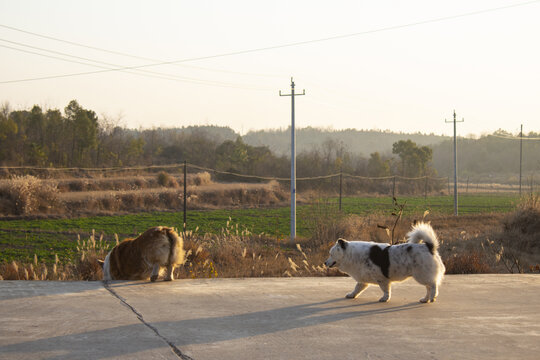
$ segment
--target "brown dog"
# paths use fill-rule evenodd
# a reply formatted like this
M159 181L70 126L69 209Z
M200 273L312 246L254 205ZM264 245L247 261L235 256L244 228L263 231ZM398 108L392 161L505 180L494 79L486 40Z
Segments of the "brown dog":
M166 272L165 281L169 281L173 280L173 272L176 265L183 264L185 253L183 247L183 239L175 232L173 228L158 226L149 229L135 239L126 239L112 249L106 257L103 263L103 270L104 280L146 280L149 278L153 283L157 278L162 267L166 267Z

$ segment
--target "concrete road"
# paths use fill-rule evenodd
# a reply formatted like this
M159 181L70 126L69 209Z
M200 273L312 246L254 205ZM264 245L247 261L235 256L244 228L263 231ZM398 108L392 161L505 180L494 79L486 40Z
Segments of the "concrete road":
M178 280L172 283L113 282L106 289L101 282L46 282L0 281L0 359L288 359L540 359L540 275L466 275L445 277L437 303L421 304L417 301L424 296L425 289L413 280L393 285L393 297L389 303L379 303L380 290L373 285L355 300L343 298L355 285L351 278L295 278Z

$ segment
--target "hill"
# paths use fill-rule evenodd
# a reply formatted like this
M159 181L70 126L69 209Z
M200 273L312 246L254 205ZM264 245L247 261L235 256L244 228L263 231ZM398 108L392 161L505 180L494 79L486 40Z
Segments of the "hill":
M400 140L406 140L410 139L418 145L424 146L428 145L430 146L438 144L451 138L432 134L425 134L417 133L413 134L397 133L388 131L348 129L344 130L329 130L311 127L296 129L297 149L297 153L308 151L319 148L326 142L332 141L343 145L346 151L360 156L367 157L373 152L386 153L390 153L392 149L392 144ZM243 138L244 142L253 146L268 146L272 152L278 155L284 155L286 156L290 154L290 127L286 129L250 131Z

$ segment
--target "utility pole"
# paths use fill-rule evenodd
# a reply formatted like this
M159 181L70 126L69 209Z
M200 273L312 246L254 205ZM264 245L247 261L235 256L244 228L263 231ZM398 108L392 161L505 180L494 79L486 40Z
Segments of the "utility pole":
M460 121L456 121L456 114L455 109L453 114L454 146L454 215L457 216L458 214L458 199L457 178L457 144L456 127L456 123L459 122L464 122L464 118ZM448 121L445 119L446 124L453 121Z
M343 210L342 209L342 194L343 172L341 167L340 169L339 186L339 211Z
M183 187L184 191L183 196L183 235L185 236L186 229L187 223L187 162L188 161L184 160L183 172L184 178L184 182Z
M302 94L295 94L295 85L292 77L291 80L291 94L282 94L280 89L279 94L281 96L291 96L291 208L290 231L290 241L293 245L295 240L296 234L296 150L295 145L296 141L295 126L295 96L305 95L305 89Z
M523 126L521 123L520 138L520 165L519 170L520 168L519 183L519 194L521 198L522 190L522 152L523 134Z

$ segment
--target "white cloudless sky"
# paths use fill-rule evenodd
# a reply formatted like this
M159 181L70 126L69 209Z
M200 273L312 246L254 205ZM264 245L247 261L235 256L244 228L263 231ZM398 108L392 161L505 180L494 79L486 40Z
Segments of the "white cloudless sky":
M491 133L499 128L517 134L521 123L526 131L540 131L540 1L498 0L417 0L255 1L251 0L147 1L0 0L0 103L8 102L12 109L28 109L35 104L48 108L63 108L74 98L84 107L129 128L176 127L195 125L229 126L242 134L250 130L284 128L290 126L290 97L279 97L278 92L289 93L291 76L295 80L297 93L306 90L306 95L296 98L296 127L349 128L431 133L451 135L454 128L444 120L451 120L453 109L465 122L458 125L458 135ZM73 76L63 76L114 68L133 67L175 61L179 62L124 71L113 71ZM328 38L348 34L359 35L233 55L233 53ZM130 55L130 57L66 43L51 38Z

